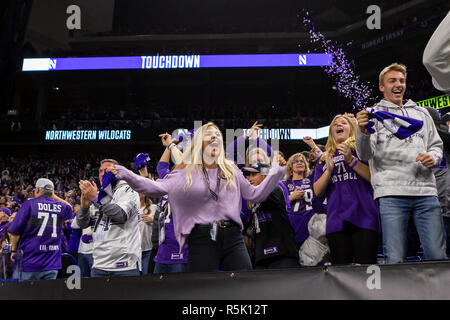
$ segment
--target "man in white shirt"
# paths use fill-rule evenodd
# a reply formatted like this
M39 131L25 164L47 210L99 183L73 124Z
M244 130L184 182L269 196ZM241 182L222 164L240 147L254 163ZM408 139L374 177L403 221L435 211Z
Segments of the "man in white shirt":
M97 185L93 182L81 180L79 184L82 192L81 201L81 208L76 216L75 223L79 228L87 228L89 225L94 204L99 210L95 213L96 221L93 231L93 264L90 277L127 276L136 276L140 275L141 265L141 238L138 223L138 219L140 202L138 193L133 190L123 181L119 181L112 189L112 197L108 203L98 204L98 202L92 203L98 192ZM103 175L118 162L112 159L105 159L101 161L99 171L99 179L102 183Z

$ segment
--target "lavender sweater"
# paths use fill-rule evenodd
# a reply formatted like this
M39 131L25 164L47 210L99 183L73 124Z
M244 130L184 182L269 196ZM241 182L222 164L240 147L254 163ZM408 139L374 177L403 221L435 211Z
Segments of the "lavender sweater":
M200 171L192 170L192 184L190 188L185 190L186 178L185 169L175 170L163 178L155 181L142 177L119 165L115 166L118 172L118 178L124 180L136 191L151 197L160 197L164 195L168 195L169 202L172 208L175 234L177 240L180 245L180 251L185 245L188 237L195 224L207 224L224 219L229 219L239 224L243 228L240 216L241 198L257 203L264 201L273 190L285 172L286 166L280 167L276 162L266 179L257 187L252 186L245 178L240 170L234 165L235 175L234 181L237 186L233 189L231 185L225 188L225 180L222 180L218 194L219 198L218 203L212 198ZM216 190L217 178L217 169L206 169L209 177L211 190Z

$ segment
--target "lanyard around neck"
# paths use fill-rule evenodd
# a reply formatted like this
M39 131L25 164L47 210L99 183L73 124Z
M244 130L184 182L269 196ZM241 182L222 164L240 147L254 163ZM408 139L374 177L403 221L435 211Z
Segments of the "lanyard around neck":
M218 200L218 195L220 187L220 171L221 173L220 167L218 167L217 172L217 180L216 189L215 191L211 190L209 176L204 166L202 166L203 173L203 177L206 184L213 199L217 202Z

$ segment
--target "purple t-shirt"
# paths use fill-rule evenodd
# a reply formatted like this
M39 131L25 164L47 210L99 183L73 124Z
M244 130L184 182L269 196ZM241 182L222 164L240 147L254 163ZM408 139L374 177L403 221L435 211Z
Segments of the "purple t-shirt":
M305 178L301 180L286 180L282 181L289 193L290 194L296 190L301 190L305 191L304 197L291 203L291 209L288 214L291 224L295 232L296 236L296 241L301 242L305 241L309 235L308 228L308 223L310 219L315 212L312 204L314 195L312 189L312 182L309 178Z
M10 233L20 235L18 250L23 250L23 271L39 271L56 270L61 269L61 258L62 240L63 236L62 227L63 222L71 217L73 212L71 207L61 202L45 197L30 199L23 203L15 218L8 229Z
M165 227L165 238L164 242L159 245L156 257L154 259L155 262L165 264L173 264L188 263L188 248L184 247L180 253L180 247L176 239L174 231L173 219L170 215L166 220Z
M367 229L380 232L380 224L379 209L377 204L373 198L373 189L370 183L365 180L351 168L344 160L344 156L336 152L333 158L334 162L334 167L332 176L326 190L327 204L326 234L341 231L343 228L343 221L347 221L360 228ZM314 182L320 178L326 169L326 163L320 163L320 158L316 165L314 177ZM362 163L367 164L367 162L357 159ZM357 157L355 152L352 154Z

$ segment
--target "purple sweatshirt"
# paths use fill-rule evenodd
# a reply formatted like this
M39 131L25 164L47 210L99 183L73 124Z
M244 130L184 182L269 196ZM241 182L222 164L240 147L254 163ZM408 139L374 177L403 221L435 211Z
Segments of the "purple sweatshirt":
M241 202L241 197L256 203L264 201L273 190L284 173L286 166L280 167L277 162L271 169L266 179L257 187L252 186L237 167L233 165L235 171L234 186L225 187L225 180L221 183L217 202L212 198L200 170L192 169L192 185L186 189L186 177L185 168L176 170L161 179L154 181L137 175L120 165L116 165L119 179L123 179L137 192L153 197L160 197L167 194L173 212L174 228L176 237L181 249L185 246L186 240L195 224L207 224L224 219L230 219L239 224L243 228L240 216ZM216 190L217 178L217 169L206 169L210 182L210 190Z

